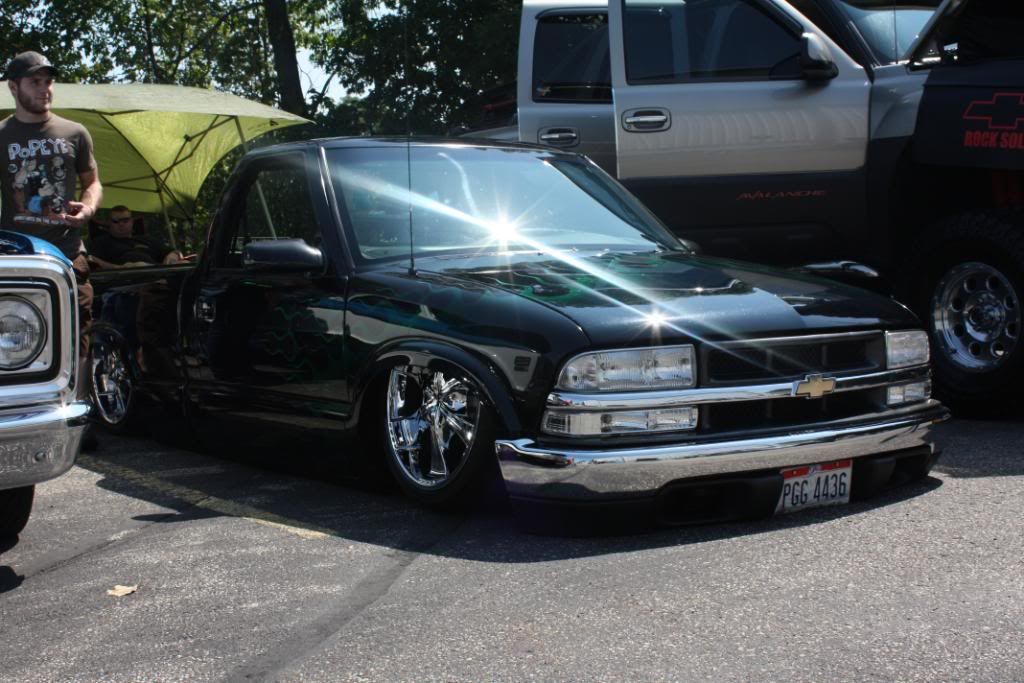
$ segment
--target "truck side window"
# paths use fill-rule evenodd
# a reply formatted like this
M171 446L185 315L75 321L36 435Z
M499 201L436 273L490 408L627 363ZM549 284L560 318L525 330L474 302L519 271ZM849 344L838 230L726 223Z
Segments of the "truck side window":
M754 0L670 0L654 4L647 0L624 0L624 37L627 80L633 84L682 82L708 80L763 80L801 77L799 65L800 43L798 29L787 27Z
M610 103L612 98L609 53L608 22L606 13L591 14L546 14L538 18L534 49L532 93L534 102L546 101Z
M259 240L299 238L314 246L320 246L320 233L308 189L305 168L300 157L283 164L263 167L249 177L242 191L242 195L233 213L233 220L226 228L224 247L220 255L219 264L224 267L241 267L242 252L246 244Z

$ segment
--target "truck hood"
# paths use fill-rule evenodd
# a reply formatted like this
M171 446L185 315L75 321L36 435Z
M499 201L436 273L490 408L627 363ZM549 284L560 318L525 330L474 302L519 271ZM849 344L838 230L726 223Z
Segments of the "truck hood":
M698 257L682 252L615 253L507 254L496 257L477 256L416 258L417 271L430 271L454 284L482 284L511 292L562 312L582 328L596 346L644 345L672 341L722 340L817 332L916 327L918 321L904 306L879 295L826 280L735 261Z

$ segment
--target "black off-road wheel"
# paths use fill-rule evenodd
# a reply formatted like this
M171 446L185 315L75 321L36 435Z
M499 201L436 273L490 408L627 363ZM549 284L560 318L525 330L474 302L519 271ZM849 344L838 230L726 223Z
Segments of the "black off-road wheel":
M1018 385L1024 369L1024 341L1021 337L1024 320L1024 223L1016 213L981 212L961 215L935 226L917 243L910 273L910 303L925 324L930 336L935 393L960 413L1004 412L1007 399Z
M452 509L462 507L478 498L496 472L494 449L494 415L478 382L465 372L450 366L425 367L414 365L394 367L388 373L384 390L381 421L386 462L397 484L403 492L424 505L440 509Z
M92 332L90 353L91 363L91 384L90 391L94 420L105 429L114 433L127 434L135 428L136 373L126 345L120 334L115 330L98 329Z
M12 489L0 490L0 540L14 538L23 530L29 519L33 503L35 486L29 486Z

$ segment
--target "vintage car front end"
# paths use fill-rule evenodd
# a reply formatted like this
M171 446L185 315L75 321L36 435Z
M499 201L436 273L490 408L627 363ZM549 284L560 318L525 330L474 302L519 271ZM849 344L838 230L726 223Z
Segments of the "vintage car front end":
M11 233L0 233L0 411L0 536L16 535L27 521L34 485L61 475L72 466L77 455L89 412L89 405L75 398L76 387L78 327L75 277L69 262L56 250L42 242Z
M949 412L931 397L928 337L922 330L877 330L792 335L580 354L564 364L555 388L548 396L537 437L497 440L496 448L507 489L512 497L536 500L580 501L642 499L652 502L663 521L668 523L762 516L776 512L844 502L873 493L888 485L925 476L937 458L931 427L947 418Z

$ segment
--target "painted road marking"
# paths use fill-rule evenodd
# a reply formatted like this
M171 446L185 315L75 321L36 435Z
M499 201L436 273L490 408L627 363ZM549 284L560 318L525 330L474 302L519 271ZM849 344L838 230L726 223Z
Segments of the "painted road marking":
M158 477L87 455L81 454L78 458L78 465L110 477L130 483L191 505L227 516L246 519L262 525L273 527L306 539L319 539L337 536L333 530L292 519L247 505L213 496L208 493L163 480Z

